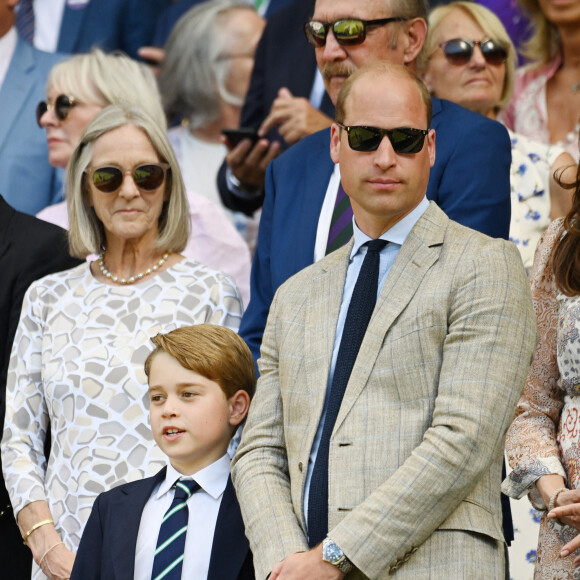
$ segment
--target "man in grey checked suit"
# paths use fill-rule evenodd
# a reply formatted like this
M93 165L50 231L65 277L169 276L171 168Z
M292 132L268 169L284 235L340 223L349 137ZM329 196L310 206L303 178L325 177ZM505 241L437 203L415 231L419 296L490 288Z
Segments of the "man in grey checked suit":
M425 196L430 170L435 158L435 133L429 129L418 152L397 154L396 134L384 135L364 151L352 149L347 130L335 122L331 131L331 157L340 164L341 181L354 209L355 235L350 244L295 275L277 290L262 343L259 381L232 473L259 579L342 578L372 578L488 579L505 577L504 543L501 525L500 484L505 431L512 419L535 347L536 326L526 277L515 245L500 239L493 239L453 222ZM324 543L309 548L309 510L321 489L311 489L313 469L321 448L321 428L329 408L330 390L346 314L367 240L379 238L389 241L380 254L377 301L344 393L328 446L328 529ZM429 128L430 99L425 87L403 67L377 62L356 72L344 83L337 105L337 120L345 127L368 126L384 129Z

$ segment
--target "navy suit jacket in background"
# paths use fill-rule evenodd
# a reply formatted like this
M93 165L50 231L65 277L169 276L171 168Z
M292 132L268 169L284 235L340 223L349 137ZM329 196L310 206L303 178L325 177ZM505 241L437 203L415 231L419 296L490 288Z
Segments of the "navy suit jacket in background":
M259 359L259 350L271 302L278 287L293 275L314 262L314 250L319 217L334 164L330 157L330 128L305 138L289 149L269 165L266 177L265 196L260 223L258 242L251 273L251 300L242 320L239 332L252 351L255 360ZM435 201L451 219L488 235L508 239L511 212L510 189L511 143L506 129L499 123L452 103L434 98L432 127L436 132L436 161L431 170L427 192L428 199Z
M53 169L49 163L45 131L37 126L35 112L38 102L46 99L46 83L49 72L56 63L63 59L63 55L42 52L19 38L0 93L0 194L16 210L33 215L49 205L62 201L62 170Z
M166 468L162 468L155 476L119 486L98 496L96 500L82 536L70 580L133 580L136 545L143 509L155 488L165 477ZM207 580L254 580L254 575L252 558L239 506L231 480L229 479L219 508ZM158 529L151 532L158 535Z
M70 257L66 232L61 228L31 216L16 211L0 196L0 293L0 385L0 424L3 425L5 412L5 397L7 374L12 344L18 324L24 296L27 289L32 282L46 275L74 267L82 262L78 259ZM9 496L2 477L0 460L0 559L2 566L0 577L13 580L30 579L32 559L30 550L24 545L11 508Z
M295 97L310 98L317 68L314 49L306 40L303 30L303 25L312 15L314 8L314 0L294 0L291 4L283 8L269 19L256 50L255 61L249 87L241 114L240 126L257 129L268 115L281 87L287 87ZM230 192L226 179L226 165L224 160L217 177L218 189L224 205L230 209L251 215L262 205L264 198L263 189L250 198L242 198ZM326 92L319 109L333 119L334 108ZM268 139L281 141L282 145L286 146L275 127L267 135Z
M89 52L95 45L107 52L121 50L133 58L138 58L137 49L152 44L157 19L167 4L166 0L91 0L84 5L74 6L67 2L64 9L58 43L57 51L67 53L78 53Z

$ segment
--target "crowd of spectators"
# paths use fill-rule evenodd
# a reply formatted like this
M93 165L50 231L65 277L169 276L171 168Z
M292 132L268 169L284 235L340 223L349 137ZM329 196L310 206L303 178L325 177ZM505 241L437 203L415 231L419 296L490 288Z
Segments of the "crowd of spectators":
M578 269L580 86L580 2L543 0L374 2L381 18L369 18L355 0L79 0L0 0L0 263L7 274L0 278L0 421L4 421L1 455L4 485L0 485L0 550L8 579L68 579L85 525L98 493L153 474L161 466L147 422L144 367L150 337L182 326L209 323L230 327L244 339L257 363L271 305L279 288L294 275L351 240L353 213L331 150L337 101L344 79L363 66L380 59L403 65L423 81L431 96L430 128L435 130L435 151L425 195L453 220L493 238L512 240L530 279L539 329L539 346L508 436L507 457L513 471L503 474L504 535L510 544L511 578L525 580L536 570L537 578L573 577L575 556L559 557L564 544L570 553L577 547L580 429L570 425L577 406ZM316 9L338 14L332 22L311 21ZM530 506L521 501L511 524L509 502L530 495Z

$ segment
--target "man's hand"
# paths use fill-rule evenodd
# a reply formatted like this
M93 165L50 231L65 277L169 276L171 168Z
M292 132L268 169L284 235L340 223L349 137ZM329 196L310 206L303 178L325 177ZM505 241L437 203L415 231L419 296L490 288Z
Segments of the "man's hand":
M282 87L273 103L269 114L263 122L259 130L259 135L265 135L273 128L279 126L278 131L289 145L293 144L304 137L330 126L333 121L311 105L307 98L295 97L287 88Z
M564 524L568 525L580 531L580 490L570 490L559 493L556 499L556 507L548 513L548 518L552 519L557 518ZM580 535L577 535L574 539L562 547L560 554L562 557L566 557L571 553L580 548ZM580 556L575 558L574 562L575 566L580 564Z
M322 559L322 543L308 552L303 552L292 554L280 562L273 568L270 576L270 580L340 580L345 576L337 567Z
M229 150L226 156L226 162L233 174L241 183L244 188L250 190L260 188L264 186L266 169L269 163L280 154L280 144L277 142L270 143L267 139L259 139L253 147L250 139L244 139L237 146L230 148L226 137L222 137L223 143L227 146Z

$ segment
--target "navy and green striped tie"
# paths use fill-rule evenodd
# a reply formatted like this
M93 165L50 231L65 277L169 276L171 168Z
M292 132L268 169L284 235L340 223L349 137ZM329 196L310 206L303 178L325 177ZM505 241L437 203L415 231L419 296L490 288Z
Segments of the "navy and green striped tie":
M180 479L174 484L175 492L173 502L163 518L160 529L155 553L152 574L152 580L180 580L181 576L188 522L188 512L187 501L191 495L200 489L199 484L191 479L184 480Z
M349 198L346 194L341 183L338 189L334 210L332 215L326 251L326 255L343 246L350 240L353 234L353 228L352 223L353 213Z

